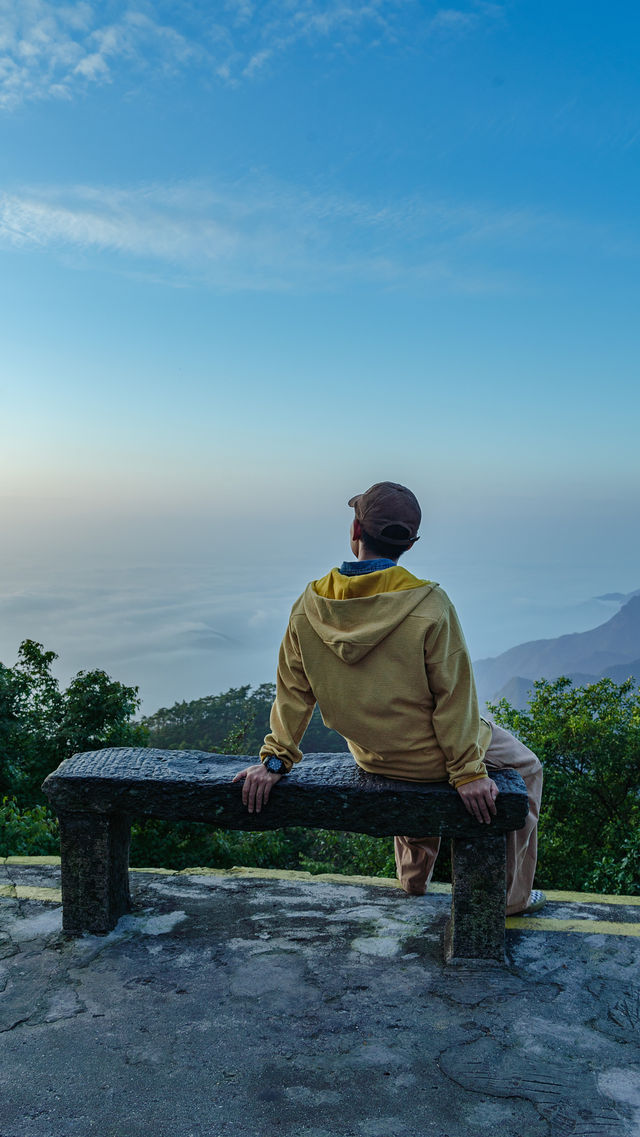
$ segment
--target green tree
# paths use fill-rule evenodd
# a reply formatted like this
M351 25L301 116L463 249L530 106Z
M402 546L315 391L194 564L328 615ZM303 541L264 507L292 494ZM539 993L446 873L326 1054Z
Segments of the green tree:
M640 695L632 679L618 684L606 678L585 687L574 687L568 678L536 681L528 711L519 711L503 700L491 709L497 722L511 730L538 755L544 766L544 789L539 831L539 860L537 881L544 887L587 889L593 888L632 893L640 890Z
M129 687L111 679L102 669L81 671L72 679L63 696L59 740L69 756L75 752L113 746L146 746L148 742L148 731L142 724L131 721L140 704L137 687Z
M132 721L132 717L139 707L138 689L112 680L103 670L79 671L64 692L50 670L58 655L32 640L26 640L20 645L17 663L11 668L0 663L0 794L12 796L23 808L43 804L40 786L47 774L74 752L114 745L147 745L147 732L143 725Z
M36 784L40 770L44 771L40 780L54 767L57 729L62 712L62 698L57 681L51 674L51 667L57 656L29 639L20 644L17 664L12 669L0 664L0 737L2 744L2 793L14 794L22 802L35 800L38 788Z

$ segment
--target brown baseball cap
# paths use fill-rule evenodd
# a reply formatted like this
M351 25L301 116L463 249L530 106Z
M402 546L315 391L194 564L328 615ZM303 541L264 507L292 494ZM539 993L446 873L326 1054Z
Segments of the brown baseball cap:
M418 538L418 531L421 520L421 510L415 495L405 486L388 481L375 484L362 494L356 495L349 500L348 505L354 508L356 517L366 532L371 536L392 545L403 545ZM399 528L404 529L406 536L399 535Z

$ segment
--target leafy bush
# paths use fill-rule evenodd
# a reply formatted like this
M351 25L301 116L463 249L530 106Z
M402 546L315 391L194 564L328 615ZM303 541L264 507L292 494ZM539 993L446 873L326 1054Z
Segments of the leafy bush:
M585 880L585 888L602 893L636 895L640 894L640 829L623 837L615 855L607 854L596 860L592 871Z
M640 695L632 679L618 685L609 678L583 687L573 687L569 679L561 678L554 681L536 681L528 712L516 710L504 700L491 709L497 722L511 730L539 756L544 768L544 789L539 831L539 858L537 880L541 887L568 889L606 888L609 892L636 892L640 884L639 862L640 790Z
M132 826L131 864L140 867L166 867L181 869L195 866L229 868L235 865L263 867L296 867L293 831L280 831L251 833L217 830L208 825L195 822L168 822L155 819L148 819Z
M21 809L14 799L4 797L0 803L0 856L40 856L57 855L59 851L59 834L57 821L44 806L39 805L28 809Z
M313 873L335 873L395 878L396 873L392 838L376 838L361 834L345 833L323 830L313 830L308 832L305 847L300 851L299 867Z

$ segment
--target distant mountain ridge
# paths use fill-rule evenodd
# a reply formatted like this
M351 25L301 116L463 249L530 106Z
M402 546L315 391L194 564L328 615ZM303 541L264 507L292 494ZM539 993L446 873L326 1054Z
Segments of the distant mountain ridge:
M576 684L585 685L607 676L619 683L632 674L640 684L640 590L629 594L620 610L606 622L588 631L564 635L556 638L531 641L512 648L496 657L477 661L474 665L480 703L493 702L502 697L518 707L524 707L534 680L542 678L552 680L564 675L570 677Z

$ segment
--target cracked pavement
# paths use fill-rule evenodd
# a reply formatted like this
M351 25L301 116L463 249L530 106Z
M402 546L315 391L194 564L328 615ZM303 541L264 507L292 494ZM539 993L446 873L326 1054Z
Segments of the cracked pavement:
M132 873L135 910L111 934L70 940L62 934L58 866L31 860L22 864L0 862L0 1137L149 1137L267 1137L284 1134L326 1137L480 1137L500 1131L511 1137L640 1137L640 942L637 905L551 902L541 915L586 920L584 933L540 930L540 921L508 931L508 967L445 968L440 941L450 902L445 894L409 899L396 888L349 881L198 873ZM632 934L600 934L592 929L598 920L604 928L625 925Z

